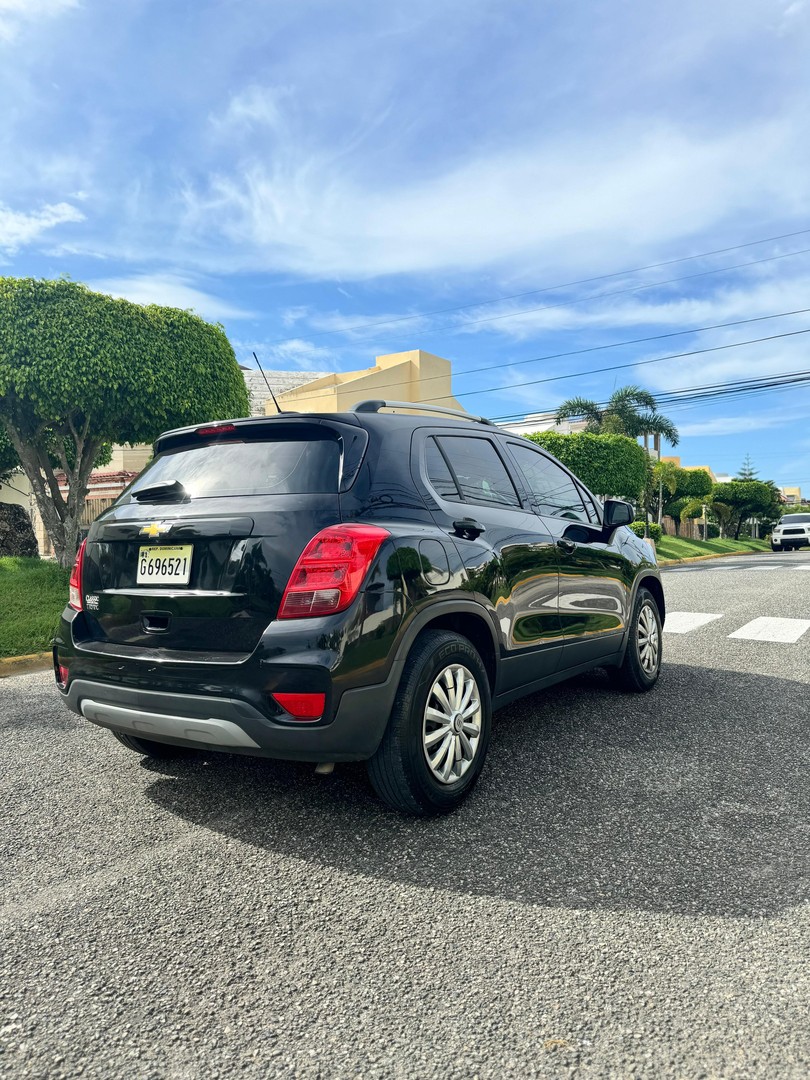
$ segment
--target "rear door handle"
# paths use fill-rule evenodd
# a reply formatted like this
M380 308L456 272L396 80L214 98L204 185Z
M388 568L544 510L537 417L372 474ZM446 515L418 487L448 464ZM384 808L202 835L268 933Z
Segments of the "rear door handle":
M485 531L485 526L474 519L468 518L453 521L453 527L454 535L467 539L476 539L479 535Z
M559 538L556 542L558 548L559 548L564 552L571 555L576 549L577 544L567 538Z

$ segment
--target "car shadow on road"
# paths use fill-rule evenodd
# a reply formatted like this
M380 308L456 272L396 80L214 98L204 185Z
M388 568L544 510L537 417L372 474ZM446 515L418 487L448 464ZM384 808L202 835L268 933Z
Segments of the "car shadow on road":
M527 699L497 714L488 764L472 797L450 817L425 820L403 818L379 804L367 784L363 765L339 765L331 778L315 777L311 766L213 754L168 764L151 762L148 796L164 810L249 845L346 872L463 894L490 895L531 905L748 917L775 915L808 898L808 685L764 676L669 664L655 693L638 698L612 691L603 672L596 672Z

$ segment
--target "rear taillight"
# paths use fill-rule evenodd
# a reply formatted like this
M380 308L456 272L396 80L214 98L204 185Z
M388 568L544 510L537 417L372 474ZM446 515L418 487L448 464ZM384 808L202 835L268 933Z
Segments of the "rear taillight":
M83 564L86 543L86 539L82 541L78 550L72 571L69 583L69 606L79 611L83 610L82 595L82 586Z
M353 602L380 547L390 534L384 529L371 525L350 524L331 526L321 531L309 542L293 570L280 605L278 619L287 619L327 615L344 610Z

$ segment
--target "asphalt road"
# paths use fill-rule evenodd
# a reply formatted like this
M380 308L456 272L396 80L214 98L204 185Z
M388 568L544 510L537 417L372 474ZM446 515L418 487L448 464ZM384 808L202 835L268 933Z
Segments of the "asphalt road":
M3 901L0 946L0 1074L14 1078L105 1077L495 1077L806 1078L810 1069L810 947L808 777L810 738L810 634L797 620L810 620L810 554L784 554L665 571L666 600L683 632L665 634L666 668L656 692L638 699L613 692L600 672L536 696L498 713L488 766L472 799L451 818L425 822L399 818L374 802L361 767L345 766L323 779L304 766L207 755L170 766L147 763L62 707L46 674L0 681ZM729 637L762 617L791 622L766 625L795 642Z

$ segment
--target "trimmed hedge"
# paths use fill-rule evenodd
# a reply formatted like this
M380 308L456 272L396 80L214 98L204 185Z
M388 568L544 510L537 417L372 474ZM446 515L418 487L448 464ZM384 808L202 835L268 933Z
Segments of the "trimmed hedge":
M649 537L658 543L663 535L661 527L657 523L651 522L647 527ZM629 526L637 536L644 538L645 532L645 522L642 520L632 522Z
M554 432L537 432L526 436L553 455L569 469L594 493L601 496L614 496L637 500L645 484L647 465L647 456L641 446L634 440L623 435L595 434L584 432L567 435Z

